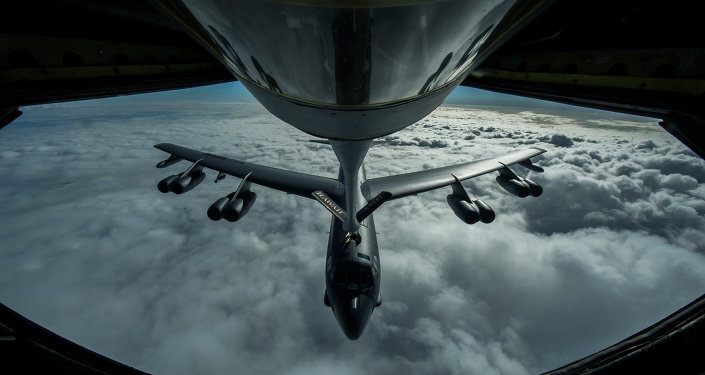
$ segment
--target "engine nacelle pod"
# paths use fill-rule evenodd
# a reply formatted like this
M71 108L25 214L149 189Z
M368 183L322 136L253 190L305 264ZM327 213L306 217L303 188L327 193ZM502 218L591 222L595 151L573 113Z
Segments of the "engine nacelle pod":
M523 181L530 187L530 194L534 197L538 197L542 194L543 190L541 186L534 182L528 179L524 179Z
M230 198L226 196L221 198L216 201L208 208L207 213L208 216L211 220L216 221L220 220L223 216L223 211L226 206L230 201Z
M502 174L498 176L497 175L496 180L500 186L508 192L513 195L523 198L527 196L531 193L531 189L529 185L524 181L520 181L512 177Z
M463 221L468 224L472 224L477 223L480 219L480 214L477 208L474 204L463 199L463 198L453 194L447 195L447 201L450 207L453 211L455 215Z
M477 199L473 202L479 211L480 219L483 223L487 224L492 222L495 218L495 213L491 207L482 200Z
M177 194L181 194L188 191L192 189L202 182L205 178L205 173L201 171L197 171L189 174L190 175L183 176L176 178L170 185L170 190Z
M223 218L231 222L235 222L235 221L239 220L241 211L244 206L244 201L240 198L236 198L229 201L222 211L222 218Z
M247 214L254 203L256 199L256 194L248 190L242 193L236 198L232 200L223 208L221 217L231 222L235 222L243 217Z
M257 194L249 190L244 192L239 196L243 199L244 203L242 211L240 213L240 217L242 217L249 212L250 209L253 205L256 200Z
M180 176L176 175L172 175L165 178L158 183L157 187L159 191L163 193L167 193L171 191L170 184Z

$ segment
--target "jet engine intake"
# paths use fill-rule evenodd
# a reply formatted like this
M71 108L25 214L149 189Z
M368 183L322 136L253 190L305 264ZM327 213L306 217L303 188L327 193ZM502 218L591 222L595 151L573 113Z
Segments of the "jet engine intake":
M178 177L171 182L169 186L171 191L177 194L181 194L188 191L192 189L202 182L205 177L205 173L199 170L200 171L192 171L187 175Z
M235 198L230 201L225 207L222 212L222 217L228 221L234 222L240 219L241 215L244 205L243 199L239 198Z
M180 176L178 175L172 175L165 178L159 182L157 187L159 191L163 193L167 193L171 191L170 184Z
M513 195L523 198L529 195L532 191L530 185L526 182L510 176L505 174L501 174L495 178L500 186L508 192Z
M207 213L210 219L216 221L223 218L231 222L237 221L246 215L256 200L256 193L248 190L243 192L236 197L232 194L228 196L219 199L210 206Z
M226 196L218 199L208 208L207 213L208 216L211 220L216 221L220 220L223 216L223 211L226 205L230 202L230 198Z
M531 180L523 178L523 182L525 182L530 188L530 194L534 197L538 197L542 194L543 190L543 188L539 185Z
M476 198L472 203L476 206L479 212L480 218L481 221L486 224L491 223L495 218L495 213L491 207L483 201Z
M447 197L447 201L450 207L453 211L455 215L463 221L468 224L473 224L478 222L481 218L480 213L475 205L454 194L449 194Z

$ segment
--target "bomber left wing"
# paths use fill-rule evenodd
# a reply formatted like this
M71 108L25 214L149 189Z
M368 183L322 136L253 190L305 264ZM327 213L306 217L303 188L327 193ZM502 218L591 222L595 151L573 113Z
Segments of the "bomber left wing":
M497 181L502 185L501 181L514 179L520 181L528 181L515 175L507 167L517 163L533 171L542 172L541 168L531 163L530 158L544 153L545 149L535 148L524 150L501 156L449 166L397 175L371 179L362 184L362 190L368 200L385 192L389 194L387 201L451 185L457 180L461 181L495 171L500 171L500 176L508 176ZM523 189L520 195L527 196L523 192L527 189ZM527 183L531 189L531 182Z
M362 193L369 202L356 213L356 219L360 222L387 201L436 189L447 186L452 186L452 194L447 196L447 202L458 218L469 224L478 222L491 223L495 217L494 211L485 203L466 192L460 181L475 177L495 171L500 172L496 180L505 190L514 195L521 197L531 195L536 197L542 194L542 187L528 179L517 176L508 166L518 164L530 170L537 172L543 172L542 168L533 164L529 158L542 154L545 150L538 148L530 148L502 156L437 168L397 175L371 179L364 182L361 187Z

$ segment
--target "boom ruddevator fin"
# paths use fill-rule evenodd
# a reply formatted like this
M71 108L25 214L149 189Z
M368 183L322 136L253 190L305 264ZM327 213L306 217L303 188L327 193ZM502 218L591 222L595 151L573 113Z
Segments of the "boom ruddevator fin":
M347 213L334 201L329 197L321 190L317 190L313 192L312 191L311 195L339 220L344 223L347 218Z

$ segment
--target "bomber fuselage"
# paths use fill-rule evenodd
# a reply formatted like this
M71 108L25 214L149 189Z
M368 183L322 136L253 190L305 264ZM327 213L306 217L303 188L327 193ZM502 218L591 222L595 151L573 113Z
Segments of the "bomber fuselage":
M343 222L334 216L331 221L330 233L326 258L325 278L326 282L325 303L333 310L335 317L346 336L353 340L358 338L364 329L375 307L381 303L380 284L381 270L374 221L371 214L361 222L357 231L353 232L346 230ZM348 215L354 215L356 207L361 207L367 204L358 186L365 180L364 166L360 166L357 175L357 192L354 196L352 208L348 206L351 199L341 199L340 205L347 211ZM342 168L338 178L345 183Z

